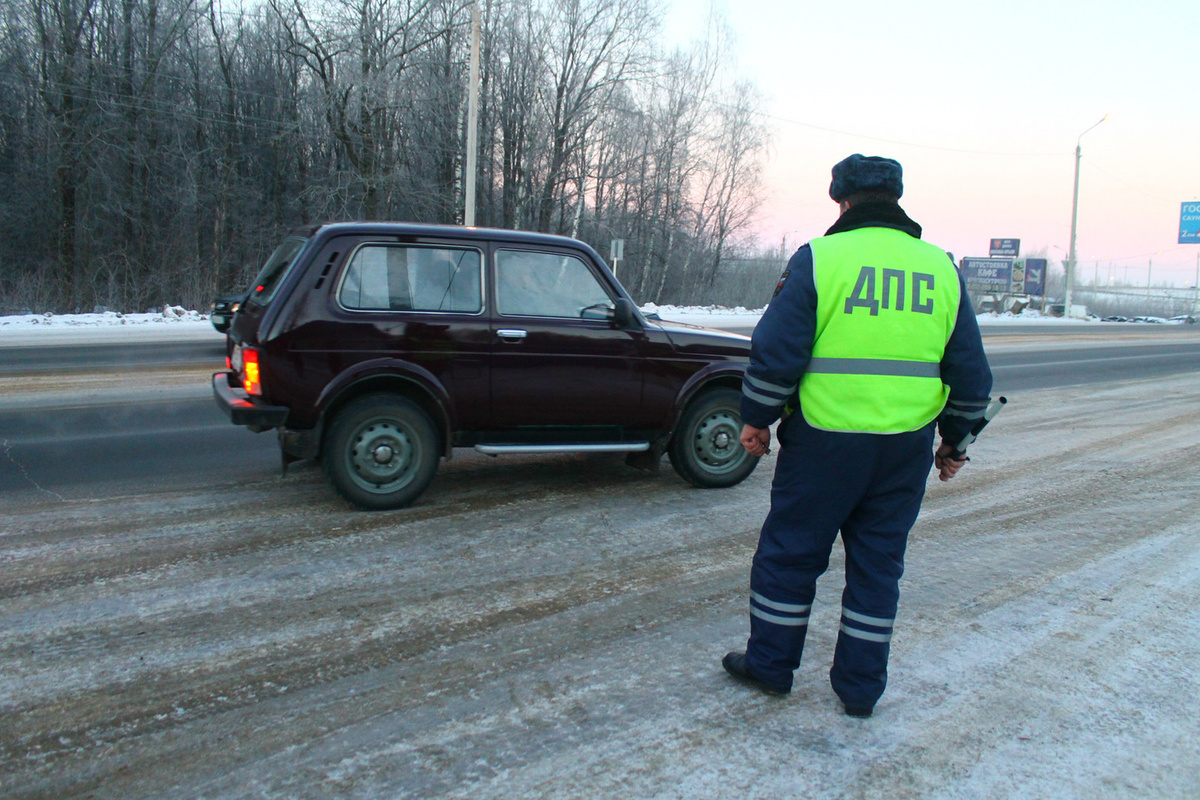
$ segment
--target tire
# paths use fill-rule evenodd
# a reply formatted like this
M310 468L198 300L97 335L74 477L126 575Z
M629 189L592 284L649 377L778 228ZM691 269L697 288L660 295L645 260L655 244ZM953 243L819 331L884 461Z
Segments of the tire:
M323 447L322 462L326 475L338 494L350 503L364 510L398 509L407 506L419 497L433 479L440 457L439 436L431 417L414 402L401 396L388 394L369 394L352 401L336 413L328 430Z
M734 389L719 388L706 391L694 398L685 409L680 418L668 447L668 454L673 467L683 479L700 488L723 488L737 485L753 472L759 460L745 451L740 442L740 436L743 425L740 415L740 393Z

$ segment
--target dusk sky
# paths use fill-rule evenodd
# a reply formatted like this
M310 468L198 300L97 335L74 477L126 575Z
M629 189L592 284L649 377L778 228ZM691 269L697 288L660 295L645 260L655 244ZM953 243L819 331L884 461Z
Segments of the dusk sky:
M1139 3L1104 0L1021 0L985 3L966 0L921 0L907 4L866 0L852 4L764 0L747 3L712 0L736 34L732 68L764 92L773 140L765 171L767 190L758 228L764 241L787 239L789 249L826 230L838 213L827 195L831 165L852 152L893 157L904 165L905 193L901 204L925 228L925 238L960 256L987 256L989 238L1020 238L1022 256L1042 252L1057 264L1069 248L1075 146L1079 136L1107 114L1109 119L1083 136L1077 245L1080 282L1111 279L1145 286L1148 267L1154 283L1195 284L1200 244L1177 245L1181 203L1200 199L1200 6L1196 0L1149 0ZM668 42L701 36L711 0L671 0L665 23Z

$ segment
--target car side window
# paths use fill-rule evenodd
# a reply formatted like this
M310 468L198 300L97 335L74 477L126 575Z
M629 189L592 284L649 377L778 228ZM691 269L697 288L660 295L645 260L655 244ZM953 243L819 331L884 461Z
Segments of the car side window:
M476 250L372 244L359 248L352 258L338 291L338 300L343 307L354 310L433 311L468 313L478 313L482 308L481 256Z
M495 257L497 305L499 313L506 315L573 318L592 317L588 312L613 307L612 299L583 260L577 257L553 253L511 250L498 250Z

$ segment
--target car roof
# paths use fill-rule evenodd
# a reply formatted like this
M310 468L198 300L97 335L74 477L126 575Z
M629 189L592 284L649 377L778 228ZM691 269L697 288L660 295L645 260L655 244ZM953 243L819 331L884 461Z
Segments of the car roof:
M317 224L294 229L292 235L307 238L332 236L342 234L386 235L419 238L450 238L477 241L496 241L553 246L564 246L592 251L591 247L584 242L569 237L537 232L453 225L387 221L348 221Z

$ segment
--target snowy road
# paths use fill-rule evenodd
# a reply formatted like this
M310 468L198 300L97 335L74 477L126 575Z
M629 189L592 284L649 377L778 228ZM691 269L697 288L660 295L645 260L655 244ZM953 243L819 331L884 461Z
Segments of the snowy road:
M946 485L934 481L910 547L888 692L870 721L841 716L826 678L837 622L841 559L821 582L806 659L791 697L770 699L733 684L719 668L721 654L744 643L749 561L767 501L772 458L740 488L712 493L686 488L668 468L653 477L631 472L615 457L454 458L415 509L379 514L352 513L326 490L318 470L83 499L28 493L0 495L0 795L7 797L721 798L732 797L1188 797L1200 783L1194 733L1200 698L1200 375L1183 374L1158 380L1021 393L989 429L961 477Z
M213 403L209 376L223 364L218 341L191 342L126 344L0 347L0 391L0 492L40 491L71 500L97 499L113 495L209 484L215 480L256 479L278 470L279 454L273 433L254 435L232 425ZM985 340L996 381L995 393L1009 395L1042 388L1154 378L1200 369L1200 334L1191 326L1119 326L1101 338L1089 329L1076 333L1061 326L1053 335L991 333Z

